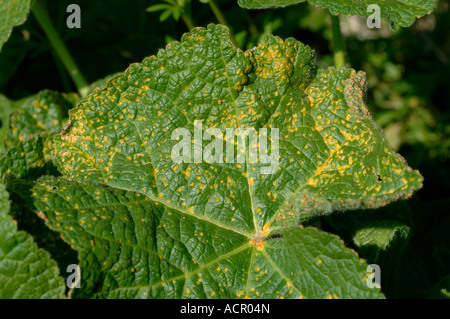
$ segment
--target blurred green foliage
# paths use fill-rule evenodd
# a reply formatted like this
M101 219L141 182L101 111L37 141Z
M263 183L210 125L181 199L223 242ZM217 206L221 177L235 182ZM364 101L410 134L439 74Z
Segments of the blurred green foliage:
M401 298L412 297L448 298L450 269L450 217L449 213L450 175L449 165L450 147L450 111L447 100L450 92L450 4L448 0L439 2L434 13L419 20L411 27L393 33L383 21L381 29L368 29L362 17L341 17L341 25L345 43L347 66L367 72L368 83L367 103L378 124L382 127L392 147L400 152L414 169L419 169L425 178L424 187L409 201L393 204L381 209L350 214L352 221L344 220L339 214L317 222L323 227L338 234L346 240L347 245L355 247L368 262L379 262L384 272L397 274L383 276L383 290L387 297ZM248 11L239 7L235 0L216 0L208 5L206 0L135 0L126 3L118 0L61 0L57 1L42 1L59 33L85 77L95 87L104 83L98 80L125 69L131 64L155 53L168 42L180 38L190 25L203 26L224 19L233 30L236 44L243 49L251 49L265 33L272 33L284 38L293 37L316 49L319 66L333 66L332 44L329 13L306 4L281 9ZM18 100L46 89L64 92L77 91L36 20L31 16L25 24L14 29L10 39L4 46L0 58L0 93L12 100ZM356 235L368 221L376 223L384 219L406 227L408 235L402 236L400 248L383 250L375 253L370 247L359 249ZM67 29L66 24L66 8L71 3L77 3L82 9L82 29ZM8 121L9 109L0 109L1 122L0 135ZM220 8L220 13L213 11L213 4Z

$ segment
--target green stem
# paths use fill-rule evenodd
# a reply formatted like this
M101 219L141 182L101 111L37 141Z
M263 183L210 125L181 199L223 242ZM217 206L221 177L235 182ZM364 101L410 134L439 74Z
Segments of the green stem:
M60 58L76 86L79 92L82 97L86 96L88 89L88 84L84 78L58 34L51 22L47 14L43 10L37 0L32 7L32 11L49 40L59 58Z
M253 21L252 17L250 15L247 11L248 10L241 10L243 13L246 21L247 21L249 28L250 32L254 38L258 39L260 34L256 26Z
M71 83L67 73L64 67L64 66L59 58L56 54L54 50L52 50L52 54L54 58L56 66L57 66L58 72L60 76L63 87L66 92L70 92L71 90Z
M195 25L190 17L190 15L188 14L182 14L181 17L189 30L189 31L194 28L195 28Z
M236 47L238 47L237 42L232 31L232 29L228 22L227 21L224 15L217 4L216 5L215 0L210 0L208 1L213 12L215 16L219 23L224 25L228 27L230 30L230 39L235 46Z
M333 36L334 52L334 57L335 67L337 68L346 66L345 65L345 55L343 47L343 42L342 37L339 20L339 16L337 16L331 15L332 27Z

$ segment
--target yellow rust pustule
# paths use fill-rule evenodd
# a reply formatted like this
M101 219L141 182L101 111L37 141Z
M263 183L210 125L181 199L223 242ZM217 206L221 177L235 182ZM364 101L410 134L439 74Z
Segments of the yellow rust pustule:
M250 240L249 243L250 244L255 246L257 250L261 250L260 251L264 250L264 245L263 243L270 231L269 232L270 223L266 223L263 227L261 231L257 233L254 239Z

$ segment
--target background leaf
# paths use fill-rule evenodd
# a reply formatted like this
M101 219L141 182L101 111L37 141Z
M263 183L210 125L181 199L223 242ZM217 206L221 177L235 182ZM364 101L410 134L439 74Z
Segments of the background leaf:
M435 7L435 0L409 0L405 1L393 0L388 1L376 0L359 0L361 1L345 0L336 1L332 0L238 0L239 5L245 8L253 9L272 8L287 6L307 1L317 7L329 9L332 14L368 16L374 12L367 9L370 4L377 4L380 8L381 16L387 20L391 24L392 29L397 30L401 27L408 27L414 23L415 19L431 13Z
M10 204L8 198L8 194L5 189L4 185L0 184L0 298L4 299L15 298L26 299L33 298L64 298L65 285L63 280L59 275L58 267L47 252L37 247L30 235L22 231L17 231L17 227L9 213Z
M262 251L260 269L264 263L285 279L295 279L276 267L268 256L271 241L277 242L292 233L281 228L297 225L301 215L330 213L334 209L354 209L360 207L378 207L396 199L408 196L421 185L421 175L409 168L400 156L392 152L369 115L363 101L364 77L352 70L326 70L315 76L314 54L309 48L293 39L284 40L266 35L255 50L244 52L235 49L229 39L228 28L211 24L208 29L198 28L184 35L181 42L173 42L155 56L133 65L123 74L109 80L105 89L97 90L70 112L70 129L55 138L55 159L58 167L65 177L76 182L88 181L105 184L114 189L114 196L121 190L141 195L148 203L144 210L153 215L141 220L152 225L158 220L168 218L166 225L186 224L182 229L166 227L164 231L184 245L191 241L198 226L206 241L195 251L188 250L195 264L207 265L216 260L237 254L241 260L250 259L254 251ZM263 173L262 163L174 163L170 155L176 142L171 139L172 132L181 127L192 129L194 120L204 120L203 129L210 127L280 128L280 164L272 174ZM50 214L62 204L53 192L67 187L43 183L37 193L38 210L43 211L49 220L54 219ZM76 188L62 197L73 215L84 205ZM336 296L348 298L360 295L348 287L356 285L344 279ZM304 293L309 297L326 297L324 288L317 293L297 288L297 297ZM87 237L65 234L69 244L76 246L76 237L89 244ZM174 268L182 267L180 277L187 276L194 267L190 262ZM153 296L178 296L180 287L174 290L162 291ZM222 249L220 253L214 243L206 234L217 234ZM87 276L102 279L102 271ZM367 289L360 276L359 289ZM304 236L295 231L292 240ZM53 225L54 230L61 230L61 224ZM133 264L129 266L136 271L142 269ZM86 193L106 193L105 189ZM324 285L334 286L331 281L325 280ZM112 245L110 237L103 246ZM249 280L245 273L238 278ZM93 260L92 256L83 256L87 260ZM72 231L83 231L81 226ZM116 285L124 285L120 279ZM154 280L147 284L153 287Z
M11 33L11 30L16 26L24 23L27 18L31 3L32 0L1 0L0 3L0 52L3 45L3 43L7 41Z
M63 125L67 118L67 111L72 108L79 98L77 94L62 94L46 90L35 95L28 97L16 102L15 112L11 114L9 121L9 129L5 140L6 146L11 146L20 141L26 141L30 139L36 138L44 134L50 135L60 132Z
M8 131L9 127L9 121L10 115L14 110L14 103L8 99L8 98L3 95L0 94L0 122L1 120L0 127L0 151L3 149L4 145L5 137Z

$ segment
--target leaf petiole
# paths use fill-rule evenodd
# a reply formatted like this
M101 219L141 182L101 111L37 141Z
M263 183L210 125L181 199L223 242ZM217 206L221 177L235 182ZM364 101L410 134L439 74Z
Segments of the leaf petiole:
M332 28L333 38L334 61L336 69L337 68L344 67L345 65L345 55L343 47L343 43L341 31L340 27L339 16L331 15Z
M78 67L71 56L65 45L59 36L48 16L44 11L39 3L36 1L33 5L31 10L41 26L49 40L55 51L58 57L60 58L82 97L86 96L88 91L88 84L81 73Z

